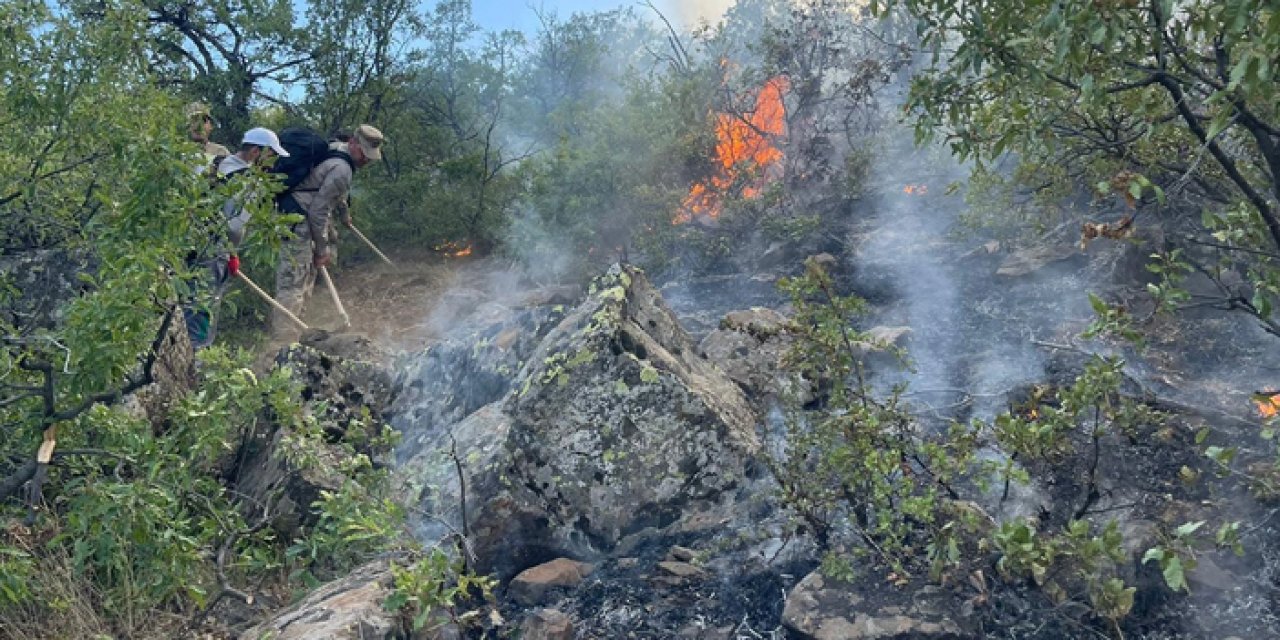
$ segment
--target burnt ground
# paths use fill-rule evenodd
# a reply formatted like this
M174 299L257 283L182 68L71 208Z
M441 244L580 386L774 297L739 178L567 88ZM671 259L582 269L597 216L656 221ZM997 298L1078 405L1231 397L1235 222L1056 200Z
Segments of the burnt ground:
M937 188L922 198L885 189L849 227L849 252L841 258L842 276L874 306L864 325L904 325L912 327L907 343L913 370L883 369L876 373L877 385L909 383L908 397L927 429L938 429L952 420L988 420L1011 406L1032 385L1068 385L1091 355L1122 356L1126 363L1122 392L1165 416L1130 433L1105 435L1098 449L1098 495L1084 515L1098 525L1116 519L1132 546L1132 564L1119 568L1127 583L1140 587L1136 604L1122 631L1130 638L1280 637L1280 522L1278 506L1253 494L1243 471L1254 465L1273 466L1277 460L1274 444L1258 438L1262 424L1249 399L1253 391L1269 387L1280 369L1274 341L1243 316L1206 307L1169 317L1150 317L1144 289L1144 258L1159 245L1098 241L1079 251L1071 227L1054 237L1033 242L999 241L964 233L954 221L965 203ZM978 500L999 521L1016 515L1037 517L1043 530L1060 529L1084 501L1094 446L1083 427L1072 434L1072 453L1025 464L1034 481L1003 502L998 492ZM1000 584L986 609L974 612L983 636L1015 638L1106 638L1108 627L1021 584ZM1165 541L1177 525L1205 520L1195 551L1200 567L1188 572L1191 594L1170 593L1154 563L1140 564L1145 549ZM1127 307L1147 340L1144 350L1113 340L1083 340L1079 335L1093 319L1087 292ZM1213 534L1221 524L1240 520L1244 556L1214 548ZM1233 447L1239 452L1229 470L1222 470L1203 454L1207 446ZM1020 268L1009 268L1025 255L1039 257Z
M652 540L617 554L604 562L577 588L550 598L555 608L575 618L575 637L580 639L609 640L620 638L649 639L692 638L788 638L780 622L786 593L815 566L811 563L794 561L769 566L753 563L745 564L729 575L715 570L695 577L679 578L665 573L656 566L667 557L673 545L695 549L715 544L707 534L679 534ZM509 606L505 613L517 620L522 614L521 608Z

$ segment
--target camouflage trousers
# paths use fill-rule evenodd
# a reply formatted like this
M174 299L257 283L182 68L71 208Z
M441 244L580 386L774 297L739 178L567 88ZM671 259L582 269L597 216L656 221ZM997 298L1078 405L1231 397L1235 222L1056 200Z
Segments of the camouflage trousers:
M298 235L282 243L280 260L276 275L276 298L279 303L300 318L313 291L319 271L314 265L313 246L308 225L304 222L300 226ZM279 311L273 308L270 323L270 333L273 340L280 343L296 342L301 335L301 329ZM326 229L331 264L336 262L336 235L331 226Z
M183 307L183 316L193 348L198 350L212 345L216 337L217 329L217 311L228 284L227 256L218 256L197 267L202 276L189 283L193 290L191 298Z

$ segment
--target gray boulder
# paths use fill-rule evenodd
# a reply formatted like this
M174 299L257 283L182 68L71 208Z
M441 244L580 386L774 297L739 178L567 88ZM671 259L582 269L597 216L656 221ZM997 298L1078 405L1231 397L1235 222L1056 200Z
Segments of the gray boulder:
M424 450L436 451L449 428L485 406L505 397L518 372L541 338L564 317L566 306L553 305L506 311L502 316L487 323L469 322L460 330L422 352L408 357L396 365L398 396L391 410L394 426L404 434L404 440L397 453L400 460L408 460Z
M593 558L614 548L625 536L668 526L702 507L730 498L753 468L752 457L759 447L755 434L755 416L739 388L711 363L697 355L697 349L640 271L617 265L596 282L587 300L561 320L538 344L513 381L512 390L502 404L491 403L453 424L444 408L456 415L469 409L467 403L440 404L417 416L427 424L406 424L418 447L408 464L409 492L432 517L421 521L427 535L466 530L480 570L509 577L526 568L558 556ZM445 531L431 523L446 522Z
M792 347L794 340L789 319L772 309L757 307L727 314L721 321L718 329L707 335L699 344L700 352L723 370L728 377L740 386L749 397L758 402L776 393L799 392L805 385L795 376L782 374L783 359Z
M945 638L969 638L950 617L948 610L951 599L937 587L928 586L915 589L882 588L872 584L853 584L827 578L815 570L798 583L784 602L783 624L801 638L816 640L859 640Z
M592 294L545 338L521 372L505 410L513 418L509 448L513 456L510 475L521 500L538 505L548 516L548 536L570 550L585 552L609 550L625 536L649 527L660 528L676 522L691 504L714 502L741 483L759 446L755 433L756 418L743 393L714 365L697 355L696 347L641 271L617 264L593 284Z
M310 640L322 638L332 640L389 640L406 636L397 614L384 609L383 602L391 592L393 578L386 560L381 560L359 567L345 577L320 587L301 601L240 635L240 640Z

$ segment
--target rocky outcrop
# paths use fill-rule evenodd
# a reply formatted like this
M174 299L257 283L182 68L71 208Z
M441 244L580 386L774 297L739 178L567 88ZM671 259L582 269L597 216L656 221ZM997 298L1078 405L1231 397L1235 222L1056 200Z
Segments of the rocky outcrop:
M326 491L338 491L346 479L340 471L343 462L355 452L377 460L387 453L381 437L385 424L381 417L394 396L389 375L381 366L373 362L337 357L297 343L280 355L280 366L287 368L301 385L301 393L306 409L312 413L324 430L324 439L303 437L280 425L251 434L243 446L243 471L237 483L237 491L248 497L247 504L268 506L274 529L286 536L316 520L311 505Z
M405 439L398 451L398 456L404 461L424 450L438 449L443 431L487 405L505 397L516 375L541 338L564 317L567 308L557 303L545 306L506 311L499 315L487 315L489 323L475 317L463 324L465 328L418 354L406 357L396 365L398 397L392 409L394 426L405 434Z
M427 411L415 414L424 423L404 425L420 448L409 465L410 494L457 529L468 529L480 570L507 576L560 555L588 559L614 548L625 536L670 525L703 506L728 498L753 469L752 457L759 447L755 435L755 415L737 386L703 357L639 270L617 265L595 283L591 295L545 335L520 370L504 404L491 404L452 424L450 417L465 412L474 401L427 399Z
M826 578L816 571L804 578L787 597L783 614L783 624L800 637L813 640L857 640L947 638L969 638L949 616L947 609L950 599L945 592L936 587L925 587L901 591L880 588L872 583L854 584Z
M700 352L718 366L754 400L777 394L797 393L805 387L799 378L782 374L783 359L792 347L794 340L789 319L772 309L758 307L727 314L717 329L706 336L699 344Z
M611 549L622 537L649 527L664 527L678 520L692 502L713 501L734 488L748 471L748 458L759 448L755 435L755 417L742 392L713 365L697 355L695 346L640 271L617 265L595 283L594 293L545 338L517 379L517 389L505 407L512 420L510 472L522 500L536 505L549 516L548 535L558 543L583 552Z
M382 603L391 592L393 580L387 561L377 561L358 568L345 577L325 585L310 594L306 598L262 623L241 634L240 640L310 640L323 638L330 640L390 640L405 636L397 614L385 610Z
M383 416L395 396L392 380L382 356L362 335L346 335L311 334L302 338L313 346L298 344L287 348L280 357L280 365L289 369L302 386L302 397L325 428L329 440L362 443L378 435L383 425ZM371 453L366 446L359 446L360 452Z

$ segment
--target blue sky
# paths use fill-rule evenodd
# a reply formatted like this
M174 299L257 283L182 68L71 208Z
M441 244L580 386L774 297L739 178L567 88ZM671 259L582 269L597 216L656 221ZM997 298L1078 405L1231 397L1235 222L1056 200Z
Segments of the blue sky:
M637 0L472 0L472 10L474 19L487 30L517 29L531 34L539 27L535 10L542 9L553 12L563 20L575 12L591 12L608 10L623 6L634 6L645 12L649 11ZM715 18L722 14L724 8L731 4L731 0L655 0L653 4L675 23L695 21L699 18Z
M496 31L506 29L515 29L530 33L536 30L539 24L534 10L546 10L554 13L563 19L575 12L590 12L608 10L631 3L622 1L594 0L473 0L473 16L478 23L487 30Z

